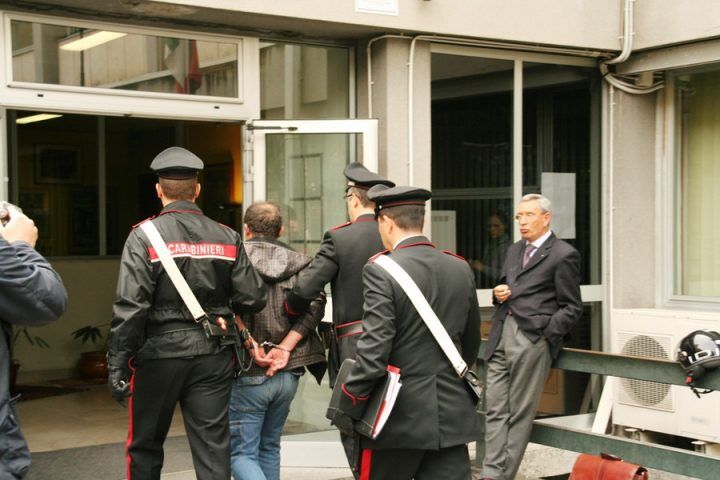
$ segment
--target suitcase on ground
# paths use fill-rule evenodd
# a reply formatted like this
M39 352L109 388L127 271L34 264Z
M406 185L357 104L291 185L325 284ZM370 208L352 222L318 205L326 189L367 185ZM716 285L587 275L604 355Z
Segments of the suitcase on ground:
M581 454L577 459L573 467L569 480L648 480L648 472L644 467L626 462L619 458L613 455L603 453L600 455Z

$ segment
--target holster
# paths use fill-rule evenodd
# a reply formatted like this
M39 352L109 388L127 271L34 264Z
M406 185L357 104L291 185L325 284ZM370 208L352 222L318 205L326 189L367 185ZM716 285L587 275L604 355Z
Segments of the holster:
M217 339L220 346L230 346L233 353L234 361L234 377L237 378L242 371L242 366L245 362L245 351L236 323L232 320L228 321L227 326L227 330L223 330L222 328L207 317L199 321L207 339Z
M626 462L616 456L604 453L598 455L581 454L577 459L570 475L569 480L648 480L648 472L644 467Z
M334 327L329 330L327 337L329 341L328 348L328 360L329 368L333 371L337 372L340 367L341 361L340 357L339 344L336 331Z
M329 349L333 341L333 336L335 335L333 325L330 323L320 321L318 327L318 333L324 348L325 349Z

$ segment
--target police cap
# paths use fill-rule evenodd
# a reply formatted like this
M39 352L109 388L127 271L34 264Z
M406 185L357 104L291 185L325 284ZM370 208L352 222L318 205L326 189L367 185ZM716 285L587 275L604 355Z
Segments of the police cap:
M204 169L204 164L200 158L191 152L181 147L174 146L166 149L159 153L151 163L150 167L160 178L177 179L185 179L196 178L199 172Z
M348 181L348 187L355 187L367 190L368 189L376 185L384 185L388 187L394 187L394 183L371 171L358 162L353 162L346 166L343 172Z
M430 199L432 195L429 190L417 187L409 186L399 186L389 187L382 185L378 185L371 188L368 192L368 199L375 203L375 211L377 215L383 210L394 206L413 205L424 206L426 201Z

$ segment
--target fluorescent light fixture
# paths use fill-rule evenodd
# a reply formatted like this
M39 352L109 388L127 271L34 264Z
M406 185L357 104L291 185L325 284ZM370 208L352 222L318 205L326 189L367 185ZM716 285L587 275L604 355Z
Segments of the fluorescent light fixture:
M58 114L53 114L43 113L24 117L16 119L16 124L27 124L62 117L62 115Z
M77 36L62 42L61 41L60 48L67 51L81 51L93 48L97 46L116 39L121 38L127 35L126 33L105 31L94 31L81 37Z

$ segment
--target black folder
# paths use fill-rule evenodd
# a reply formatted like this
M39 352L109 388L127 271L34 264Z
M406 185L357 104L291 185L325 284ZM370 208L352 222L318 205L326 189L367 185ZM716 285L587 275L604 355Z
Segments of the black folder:
M388 365L387 374L383 379L379 380L367 401L367 406L362 418L356 422L354 427L356 432L369 438L374 439L380 434L393 409L401 385L400 376L400 370L396 367ZM342 386L345 382L355 362L353 359L346 359L342 363L336 379L331 398L325 417L333 421L337 413L345 413L340 408L340 399L345 395L342 391Z

